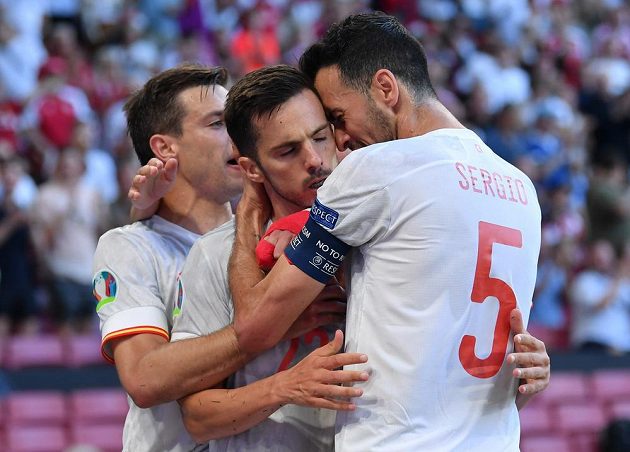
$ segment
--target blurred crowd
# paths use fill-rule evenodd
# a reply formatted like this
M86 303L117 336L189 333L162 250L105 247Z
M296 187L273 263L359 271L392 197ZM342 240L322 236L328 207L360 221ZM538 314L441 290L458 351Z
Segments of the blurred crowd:
M478 133L496 153L521 168L536 184L543 213L543 241L530 327L553 348L570 347L616 353L630 352L630 194L628 180L630 153L630 6L622 0L233 0L0 0L0 336L52 330L64 333L94 329L94 304L91 293L91 260L98 238L105 230L128 222L127 190L138 164L127 137L122 105L129 94L157 72L186 61L228 67L233 80L256 68L277 63L295 64L302 51L331 24L353 13L375 9L398 16L426 47L433 82L442 102L463 122Z

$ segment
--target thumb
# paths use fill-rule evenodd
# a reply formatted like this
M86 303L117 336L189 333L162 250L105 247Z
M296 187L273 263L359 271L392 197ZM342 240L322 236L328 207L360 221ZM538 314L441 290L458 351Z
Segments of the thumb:
M521 313L520 309L516 308L511 311L510 316L510 326L512 331L514 335L519 334L526 333L523 321L522 313Z
M168 159L164 167L165 177L167 180L171 181L175 179L176 177L178 165L178 161L174 158L169 158L171 159Z
M340 352L343 346L344 338L343 332L340 330L336 330L334 338L332 341L320 348L323 351L322 356L331 356L336 354Z

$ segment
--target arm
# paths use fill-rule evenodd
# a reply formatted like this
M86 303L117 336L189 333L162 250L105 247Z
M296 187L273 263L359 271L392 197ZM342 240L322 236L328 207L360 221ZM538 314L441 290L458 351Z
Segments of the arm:
M193 393L215 386L244 365L247 360L239 351L234 330L230 325L207 336L170 343L162 336L144 333L116 339L111 342L116 366L121 383L138 407L147 408L162 403L173 401Z
M132 185L129 190L128 197L132 203L132 207L130 215L132 221L138 221L152 216L158 209L161 198L171 189L177 174L178 163L176 159L172 158L163 163L160 159L152 158L148 163L140 168L132 181Z
M234 327L241 349L253 353L269 348L279 342L299 315L323 289L323 284L311 278L295 267L290 265L285 257L281 256L269 274L263 279L264 273L260 270L254 252L261 237L270 212L269 202L262 186L246 180L243 194L236 212L236 230L234 243L228 267L230 289L234 303L235 311Z
M342 366L367 362L367 356L356 353L347 353L337 354L343 346L343 334L338 330L333 341L315 350L294 367L248 385L237 389L211 389L188 397L180 401L184 423L191 436L199 443L240 433L258 424L266 419L276 410L288 403L305 406L342 410L352 410L355 406L346 399L361 396L362 390L337 384L368 380L367 372L334 370Z
M510 364L514 364L518 367L513 371L513 376L519 379L520 383L516 399L516 404L519 410L536 394L546 389L549 384L550 374L550 360L543 342L532 336L525 330L521 313L519 309L514 309L510 315L510 320L511 328L514 334L514 353L509 354L506 361Z

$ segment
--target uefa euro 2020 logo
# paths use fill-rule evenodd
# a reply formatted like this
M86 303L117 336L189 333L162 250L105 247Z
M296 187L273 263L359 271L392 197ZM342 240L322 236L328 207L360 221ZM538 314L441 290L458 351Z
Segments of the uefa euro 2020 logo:
M96 273L93 280L93 294L97 301L96 311L98 312L103 306L116 300L117 282L115 276L110 272L106 270L103 270Z
M183 303L184 299L184 291L180 273L177 278L178 288L176 303L176 304L173 310L173 317L179 316L181 313Z

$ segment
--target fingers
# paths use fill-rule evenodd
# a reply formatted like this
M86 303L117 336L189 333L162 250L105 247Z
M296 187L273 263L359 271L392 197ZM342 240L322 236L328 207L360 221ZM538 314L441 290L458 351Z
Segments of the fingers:
M518 391L522 394L530 394L530 395L538 393L546 389L549 383L548 380L531 380L526 383L519 386Z
M367 355L359 353L342 353L327 357L321 362L321 367L323 367L330 370L340 368L344 366L356 364L362 364L367 363L368 359ZM366 373L365 378L361 378L356 381L360 381L367 380L367 375Z
M546 354L542 354L537 352L522 352L520 353L513 353L509 355L507 360L509 364L516 364L517 367L530 367L549 366L549 358Z
M347 303L335 300L316 300L311 303L308 308L309 312L315 315L326 314L345 314L347 307Z
M350 402L345 401L341 400L331 400L320 398L314 398L306 402L304 405L316 408L322 408L339 411L352 411L356 409L356 405Z
M314 301L347 301L347 296L345 290L341 286L337 284L338 285L326 285L318 295Z
M514 338L515 351L519 352L528 351L546 353L546 348L544 342L527 333L523 334L517 334Z
M549 374L548 369L543 367L528 367L526 368L519 368L513 370L513 377L526 380L544 380L548 378Z
M510 316L510 325L511 329L514 334L519 334L527 332L525 329L521 311L517 307L511 311Z
M276 244L274 251L274 258L277 259L283 254L285 249L290 243L294 236L295 235L288 231L280 231L284 233L281 234Z

